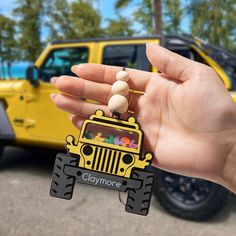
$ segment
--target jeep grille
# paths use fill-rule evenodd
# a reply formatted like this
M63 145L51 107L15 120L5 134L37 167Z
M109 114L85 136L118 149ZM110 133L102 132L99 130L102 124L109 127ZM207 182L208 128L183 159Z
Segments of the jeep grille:
M99 171L113 174L117 174L121 158L121 152L119 151L108 149L106 148L96 147L95 150L94 158L92 162L92 169L95 170Z

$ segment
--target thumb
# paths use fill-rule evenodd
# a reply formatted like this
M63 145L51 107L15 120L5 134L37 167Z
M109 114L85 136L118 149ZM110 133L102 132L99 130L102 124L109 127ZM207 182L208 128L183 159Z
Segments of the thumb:
M161 72L166 74L166 75L178 80L183 81L183 82L191 78L191 75L192 71L190 70L195 70L197 66L197 63L193 61L188 59L168 50L168 49L162 47L157 44L152 43L148 43L147 45L146 43L146 53L149 60L151 64L155 67Z

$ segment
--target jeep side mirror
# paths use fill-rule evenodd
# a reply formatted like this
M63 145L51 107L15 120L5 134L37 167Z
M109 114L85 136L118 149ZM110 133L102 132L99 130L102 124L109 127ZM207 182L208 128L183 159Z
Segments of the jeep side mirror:
M35 87L37 87L38 86L39 72L38 68L34 65L33 66L29 66L26 71L26 79Z

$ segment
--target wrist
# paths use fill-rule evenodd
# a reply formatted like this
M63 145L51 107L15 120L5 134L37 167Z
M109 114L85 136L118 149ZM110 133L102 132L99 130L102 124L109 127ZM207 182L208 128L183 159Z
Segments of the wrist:
M235 136L235 140L231 147L229 152L226 158L224 167L222 173L222 182L221 184L233 192L236 193L236 138Z

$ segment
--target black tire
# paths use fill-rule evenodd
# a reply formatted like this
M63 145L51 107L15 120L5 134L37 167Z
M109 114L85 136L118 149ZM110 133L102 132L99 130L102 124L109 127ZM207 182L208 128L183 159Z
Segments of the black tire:
M4 145L0 144L0 160L1 160L4 149Z
M68 200L72 198L73 194L74 187L76 179L77 178L73 176L69 176L64 173L64 167L65 165L76 166L78 162L78 158L63 154L59 153L56 157L54 167L51 184L50 193L51 196Z
M152 193L152 188L153 184L154 176L152 173L136 170L134 170L131 176L131 178L135 179L142 180L142 184L140 189L136 190L132 189L129 189L128 194L126 206L126 210L127 212L147 216L149 209Z
M153 168L155 176L154 187L153 186L154 194L161 205L170 213L175 216L186 219L194 221L201 221L206 220L211 218L218 213L223 208L230 196L229 191L222 187L214 183L205 180L194 178L187 177L170 173Z

